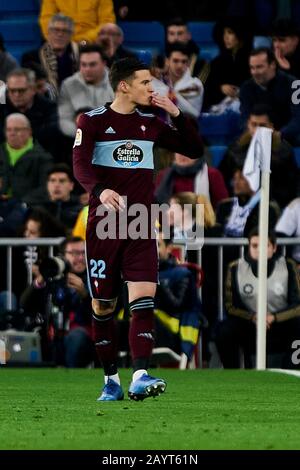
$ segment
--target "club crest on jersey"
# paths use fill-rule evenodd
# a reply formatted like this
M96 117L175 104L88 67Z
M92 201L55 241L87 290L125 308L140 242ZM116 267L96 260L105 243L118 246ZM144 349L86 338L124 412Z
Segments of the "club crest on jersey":
M137 165L142 162L143 158L143 152L141 148L133 144L133 143L129 141L117 147L113 152L113 157L116 162L121 166L126 167L132 167Z
M80 146L82 142L82 130L78 128L76 132L76 135L74 143L73 148L77 146Z

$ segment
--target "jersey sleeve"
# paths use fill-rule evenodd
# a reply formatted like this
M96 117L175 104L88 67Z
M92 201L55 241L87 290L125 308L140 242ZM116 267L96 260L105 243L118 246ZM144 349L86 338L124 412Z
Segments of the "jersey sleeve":
M80 117L73 148L73 169L74 175L77 180L88 193L92 193L97 196L100 194L101 190L99 183L97 180L97 176L92 164L92 160L95 144L95 130L93 124L92 118L85 114Z
M193 159L197 159L203 155L203 142L194 123L180 112L180 113L176 118L172 118L172 121L175 127L170 126L160 121L161 130L156 143L161 147L184 155Z

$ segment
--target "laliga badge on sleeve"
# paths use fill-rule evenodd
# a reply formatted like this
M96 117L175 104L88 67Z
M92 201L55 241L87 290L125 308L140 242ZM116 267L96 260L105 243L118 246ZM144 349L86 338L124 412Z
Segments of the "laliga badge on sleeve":
M77 146L80 146L82 142L82 130L78 128L76 132L76 135L74 143L73 148Z

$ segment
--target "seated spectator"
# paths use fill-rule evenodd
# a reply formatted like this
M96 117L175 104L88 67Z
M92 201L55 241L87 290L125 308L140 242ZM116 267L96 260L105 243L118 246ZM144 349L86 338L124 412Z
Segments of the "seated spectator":
M219 326L216 336L216 343L221 360L225 368L240 368L239 358L240 348L243 348L245 355L245 367L252 367L250 355L255 354L257 315L258 275L259 237L257 229L249 234L249 253L232 263L229 267L225 289L225 305L228 316ZM294 339L299 339L300 329L300 287L299 276L294 262L277 254L276 237L270 234L268 248L267 310L266 320L267 334L267 354L283 353L280 363L275 365L280 368L294 368L291 361L292 351L291 347Z
M48 40L38 49L27 52L23 54L21 61L22 67L32 68L37 65L40 65L46 74L48 83L51 85L52 91L57 98L62 81L72 75L78 70L79 64L79 49L77 44L71 41L71 37L74 30L74 23L72 19L60 13L58 13L50 19L48 27Z
M274 22L272 32L274 53L280 69L300 79L300 31L297 25L293 20L286 18L281 18Z
M221 53L210 62L210 71L205 86L205 109L210 110L211 106L219 104L226 99L231 107L236 102L236 109L238 109L240 87L244 81L250 78L249 63L249 57L252 47L252 38L248 28L244 21L240 18L233 17L225 19L220 23L216 25L214 33L215 41L219 46Z
M62 84L59 99L59 106L58 106L60 125L62 132L67 136L74 138L76 133L75 114L81 108L86 107L99 108L107 102L112 101L113 97L113 92L109 82L108 70L105 65L103 53L101 49L98 45L89 45L81 48L80 53L80 67L79 72L75 73L72 77L67 78Z
M72 39L76 42L80 42L84 44L88 42L93 42L96 40L99 29L102 24L115 22L115 17L113 4L113 0L77 0L75 4L73 0L42 0L40 16L39 21L42 32L45 38L48 39L48 26L49 22L54 15L58 13L71 17L74 22L75 28Z
M122 46L124 39L124 34L121 28L116 24L112 23L108 23L102 25L98 33L95 43L99 45L102 49L106 57L106 64L110 67L114 61L124 58L129 57L133 57L136 55Z
M167 22L166 27L166 48L170 45L176 43L180 43L187 47L190 53L189 69L193 77L198 77L204 85L206 80L209 69L208 65L203 59L199 58L200 52L198 45L194 42L188 29L187 23L181 18L177 17L178 18L173 18Z
M48 78L46 73L41 65L32 63L34 64L31 64L31 70L33 70L35 74L36 80L36 89L37 95L39 95L51 101L56 102L57 98L56 92L55 91L48 81Z
M37 272L34 282L23 293L21 299L21 307L32 315L39 313L44 320L43 335L44 341L47 339L51 341L52 359L58 365L64 365L68 367L86 367L94 360L94 348L91 336L91 304L87 284L84 241L79 238L73 237L64 241L62 257L65 263L68 263L68 271L62 278L54 282L45 275L50 260L44 260ZM61 323L57 311L62 312ZM51 297L49 310L49 296Z
M203 158L193 160L181 154L175 153L175 158L174 162L170 168L165 168L158 173L155 183L156 188L155 193L156 200L161 204L169 201L172 195L182 192L193 192L205 195L211 202L214 209L220 201L228 197L228 193L222 176L218 169L208 167Z
M277 64L274 54L270 49L264 48L252 50L249 61L250 65L250 70L252 78L243 84L240 91L242 122L245 125L255 104L266 104L272 107L274 118L274 125L276 130L278 130L283 138L293 145L300 145L300 108L297 104L293 103L292 97L294 90L292 87L295 78L277 69Z
M27 208L26 204L21 202L16 199L7 196L2 194L0 197L0 237L16 237L24 223L24 220L27 212Z
M8 116L5 121L5 134L6 138L5 142L0 145L0 189L1 193L15 198L20 201L30 204L39 202L46 194L46 185L47 173L53 162L52 158L38 143L33 141L30 123L25 115L18 113L13 113Z
M4 122L6 117L13 113L22 113L29 119L34 137L41 145L55 157L58 142L60 135L58 127L58 117L56 104L37 94L36 88L35 73L28 69L18 68L9 73L7 79L7 83L6 104L0 106L0 141L3 141L2 129L4 129Z
M205 319L202 314L202 308L197 287L195 273L186 266L178 265L176 260L171 254L172 245L170 240L164 238L161 232L158 239L159 259L159 282L155 298L155 310L156 338L155 347L168 347L179 354L185 354L189 362L192 358L194 349L198 339L199 331L201 324L205 323Z
M71 231L75 224L78 215L82 207L79 201L79 196L72 195L73 187L74 189L73 175L71 169L65 164L61 163L54 166L48 171L47 186L47 197L44 201L40 200L35 206L43 207L46 211L52 215L57 221L61 222L68 231Z
M291 202L284 210L281 216L276 225L275 229L278 237L300 237L300 198L298 197ZM292 256L299 266L300 268L300 245L296 245L292 250Z
M169 45L166 51L166 73L164 77L164 81L168 88L166 90L169 95L184 114L192 118L197 119L201 112L203 100L204 89L201 81L197 77L192 77L189 69L190 53L187 47L180 43L174 43ZM155 91L155 81L153 84Z
M4 40L2 34L0 34L0 80L4 81L5 82L7 78L7 75L13 70L18 67L18 64L16 60L10 53L6 51ZM0 103L1 105L1 100Z
M274 128L272 110L268 105L260 104L262 105L255 105L252 110L247 122L247 129L236 142L231 145L219 166L219 168L223 175L227 187L230 193L232 193L231 183L233 172L237 167L243 167L250 144L251 140L255 133L257 127L263 126L274 130L272 136L271 174L270 177L270 197L276 201L281 208L285 207L290 201L296 197L297 193L298 176L297 175L298 171L293 149L289 143L282 139L280 135Z
M220 202L217 209L217 221L223 228L223 232L224 236L233 237L247 237L250 231L254 228L258 226L259 216L259 212L260 190L256 193L251 189L247 180L240 169L237 168L233 173L233 191L234 197ZM280 214L280 209L276 202L270 200L269 211L269 226L270 230L273 230L276 224Z

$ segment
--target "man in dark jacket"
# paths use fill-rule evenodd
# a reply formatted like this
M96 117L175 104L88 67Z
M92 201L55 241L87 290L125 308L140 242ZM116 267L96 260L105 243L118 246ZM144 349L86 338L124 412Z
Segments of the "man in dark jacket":
M32 204L39 201L46 196L46 185L47 173L53 162L52 157L37 143L33 141L30 123L25 115L18 113L13 113L6 118L5 130L6 140L0 147L0 191L3 195L12 196L18 200L28 204Z
M35 72L27 69L15 69L7 76L7 89L6 104L0 106L0 141L4 141L4 137L1 131L4 127L5 118L12 113L23 113L29 120L31 125L33 136L44 148L55 156L58 146L58 140L60 137L58 126L58 117L56 104L37 94L36 91Z
M274 118L274 123L275 129L279 131L282 138L286 140L293 145L300 145L300 106L296 104L293 95L295 89L293 85L296 79L292 76L277 69L277 63L273 52L267 48L259 48L251 52L249 61L252 78L244 83L241 88L240 93L242 120L243 124L245 125L254 105L257 104L266 104L272 107Z
M71 231L75 224L78 215L82 207L79 201L79 197L72 194L72 191L74 187L73 176L70 168L64 163L54 165L48 172L47 183L47 195L44 201L38 201L37 205L42 207L65 226L67 230Z

